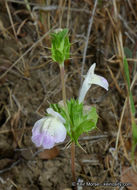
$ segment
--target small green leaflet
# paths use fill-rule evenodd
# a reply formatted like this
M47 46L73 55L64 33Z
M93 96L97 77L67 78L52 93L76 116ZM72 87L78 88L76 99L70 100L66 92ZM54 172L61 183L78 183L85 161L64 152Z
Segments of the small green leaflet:
M91 108L89 112L87 113L84 112L83 103L79 103L79 101L77 100L72 99L68 101L67 102L67 114L65 110L65 109L57 104L51 104L51 106L54 110L62 115L66 121L65 125L67 132L71 139L71 141L75 141L75 143L79 145L78 140L79 136L86 132L86 133L96 128L96 124L98 119L98 114L97 116L96 108L92 107Z
M53 60L54 61L59 63L60 64L61 64L66 60L69 58L70 54L70 44L68 36L68 29L64 29L56 33L52 33L51 36L51 55L52 53L51 57Z

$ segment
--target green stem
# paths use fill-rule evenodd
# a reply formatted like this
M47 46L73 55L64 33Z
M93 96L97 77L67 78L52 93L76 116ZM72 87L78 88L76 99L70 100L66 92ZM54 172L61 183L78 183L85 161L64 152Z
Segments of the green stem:
M72 142L71 147L71 168L72 172L73 182L76 182L75 169L75 142Z
M62 94L64 107L65 107L67 112L66 113L68 114L67 106L66 101L66 96L65 81L65 76L64 63L62 64L60 64L60 70L61 76L62 90ZM75 142L72 142L71 147L71 165L72 173L73 181L76 182L75 169ZM77 187L74 188L77 189Z
M66 107L66 95L65 82L65 76L64 63L63 63L61 64L60 65L60 72L61 76L62 90L62 95L63 99L64 107Z

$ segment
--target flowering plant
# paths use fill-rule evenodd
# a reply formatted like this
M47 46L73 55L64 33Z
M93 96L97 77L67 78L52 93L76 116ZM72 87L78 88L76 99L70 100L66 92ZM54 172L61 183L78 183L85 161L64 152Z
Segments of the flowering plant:
M70 137L72 142L74 141L75 143L79 145L78 140L79 136L84 133L96 128L96 125L98 117L95 107L91 107L90 111L88 113L84 113L83 110L83 102L87 92L91 86L92 84L96 84L102 87L107 90L108 90L108 83L106 79L104 77L94 74L94 72L96 64L94 63L90 68L81 87L79 96L77 100L72 99L66 102L66 104L67 108L63 107L58 104L51 104L51 108L46 109L48 114L50 115L44 118L43 118L36 122L32 131L32 140L38 147L41 146L46 149L52 148L55 144L56 143L64 141L64 140L66 136L65 129Z
M96 128L96 125L98 118L97 112L95 107L91 107L90 111L85 112L83 108L84 108L84 99L88 91L92 84L95 84L100 86L107 90L108 90L108 84L107 80L103 77L95 74L94 72L96 64L91 65L88 71L79 93L78 99L74 99L66 100L65 84L64 75L64 61L69 58L70 45L68 35L68 30L64 29L51 34L51 38L52 42L51 51L53 61L59 62L60 71L61 75L62 86L63 106L59 104L51 104L47 111L48 115L36 122L32 130L32 140L34 144L38 147L42 146L45 149L49 149L53 147L56 143L63 142L66 137L66 133L70 137L70 141L72 145L71 158L72 156L72 168L73 180L75 180L74 162L75 148L74 144L80 145L78 141L79 136L85 132L88 132Z

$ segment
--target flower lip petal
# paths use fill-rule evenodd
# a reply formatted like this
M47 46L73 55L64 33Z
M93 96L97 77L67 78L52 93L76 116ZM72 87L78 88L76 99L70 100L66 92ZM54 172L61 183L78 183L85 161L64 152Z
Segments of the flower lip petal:
M95 66L96 68L96 63L92 64L88 71L86 77L85 75L85 79L80 90L79 99L78 97L79 103L83 102L83 101L85 97L87 92L91 86L92 84L96 84L106 89L107 91L108 89L108 87L109 85L107 81L104 77L94 74Z
M40 129L43 125L43 124L47 118L48 117L44 117L44 118L39 119L41 120L36 121L32 130L32 134L34 134L34 135L38 133L39 133Z
M95 84L101 86L101 87L106 89L107 91L108 89L108 87L109 85L106 79L103 77L99 75L94 74L94 75L91 82L88 83L93 84Z
M45 149L50 149L54 147L55 143L54 137L47 133L44 135L44 136L42 144L42 147Z
M65 123L66 122L64 118L57 112L55 111L51 108L47 108L47 113L53 116L54 117L58 118L62 123Z
M109 84L108 84L107 80L103 77L101 77L102 83L102 87L106 89L108 91Z

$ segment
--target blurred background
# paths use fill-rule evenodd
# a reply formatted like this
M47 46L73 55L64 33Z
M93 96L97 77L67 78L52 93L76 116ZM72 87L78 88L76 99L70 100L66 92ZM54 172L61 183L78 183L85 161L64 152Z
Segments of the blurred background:
M137 174L135 170L137 163L137 152L135 149L134 158L134 166L131 167L132 132L131 113L129 97L128 84L125 76L123 58L127 58L132 93L135 109L137 108L137 4L137 0L114 0L110 1L104 0L11 0L1 0L0 3L0 190L42 190L59 189L68 190L73 189L72 184L70 162L70 148L63 149L68 140L49 151L41 151L41 149L36 149L31 140L31 131L34 123L44 115L50 103L57 103L62 100L60 76L58 64L52 61L50 49L51 46L50 33L59 28L68 28L71 45L71 56L69 60L65 61L65 74L67 97L69 99L78 97L81 81L89 68L95 61L96 65L96 73L106 78L109 83L109 90L108 92L98 86L94 85L89 90L85 100L86 105L94 105L97 109L99 118L96 130L82 136L79 141L82 147L87 151L86 155L80 148L76 147L76 172L77 180L88 181L93 183L114 182L120 181L133 184L122 189L137 190ZM112 187L94 187L91 189L112 189ZM136 123L137 121L137 112L134 117ZM80 189L89 189L89 187L85 186ZM115 189L119 189L118 185Z

